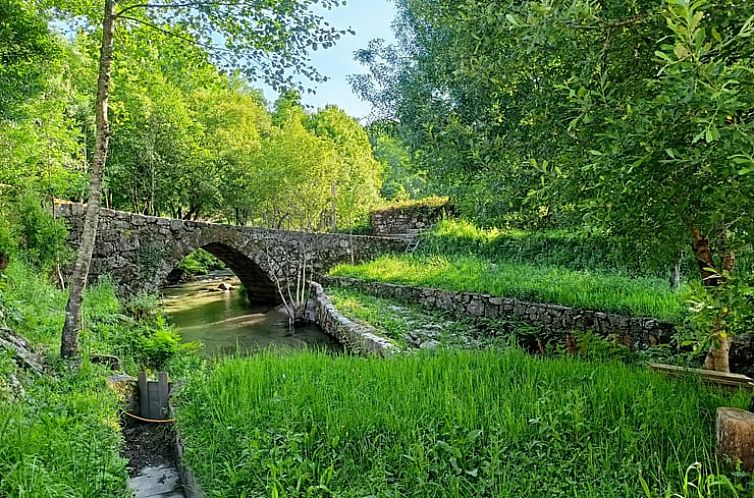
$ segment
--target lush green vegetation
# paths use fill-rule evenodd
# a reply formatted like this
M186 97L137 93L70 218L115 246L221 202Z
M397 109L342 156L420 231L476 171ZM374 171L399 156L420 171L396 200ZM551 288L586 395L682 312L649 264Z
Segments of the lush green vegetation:
M0 481L0 495L10 497L49 497L53 498L84 497L127 497L125 461L119 455L121 439L118 417L119 400L115 394L104 385L104 369L85 362L81 368L25 383L26 396L23 401L9 402L0 379L0 471L3 477ZM4 378L13 368L12 359L3 357L0 361L0 371Z
M48 374L40 376L16 370L15 361L3 350L0 360L0 472L0 495L12 497L34 496L69 497L127 496L125 462L119 455L121 438L117 415L119 402L116 393L105 387L107 368L89 363L90 353L115 353L115 349L105 346L109 334L117 333L124 338L130 331L130 327L113 316L117 302L112 288L106 285L93 288L88 294L85 306L89 328L83 339L85 353L80 369L71 369L57 361L50 361ZM14 328L20 334L30 340L36 349L51 358L57 353L66 295L51 286L46 279L27 266L18 262L12 264L0 278L0 309L4 318L0 323ZM17 376L25 393L19 397L15 387L10 383L11 375Z
M571 270L563 268L532 265L522 263L494 262L485 258L470 256L413 255L406 254L383 256L369 262L357 265L339 265L331 271L331 275L357 278L369 281L386 282L451 290L487 293L494 295L614 312L653 317L665 320L676 320L681 316L682 304L679 295L671 291L664 280L653 278L634 278L621 274Z
M248 80L222 66L232 57L213 57L204 46L191 43L192 35L175 26L180 33L154 29L149 25L169 23L175 18L158 9L119 20L115 43L117 56L113 68L111 144L103 187L104 206L141 213L296 228L330 229L334 187L336 225L344 229L363 220L371 206L378 202L385 162L375 159L368 134L356 120L334 106L307 114L296 90L285 93L271 106ZM0 185L16 187L31 185L47 195L72 200L86 200L94 150L94 109L99 48L98 24L101 20L100 8L88 0L39 2L1 0L0 9L4 22L0 32L0 90ZM296 51L311 38L322 46L345 33L318 26L321 18L308 13L310 7L299 4L280 14L280 33L270 22L264 49L255 46L254 60L261 64L264 53L293 42L285 23L305 22L307 28L296 32L296 50L288 50L285 57L275 57L275 71L252 71L262 78L274 79L302 64ZM67 28L69 13L87 26L72 41L53 30ZM201 17L217 15L212 33L231 22L246 23L246 18L206 12ZM300 75L321 78L316 71L295 71ZM233 33L239 51L241 30ZM277 36L281 45L269 46ZM294 88L292 79L282 86Z
M221 270L226 268L225 264L208 252L202 249L198 249L193 251L180 262L177 268L191 275L202 275L214 270Z
M600 364L569 360L537 360L517 351L400 356L388 361L303 353L283 356L271 353L248 359L228 359L209 372L196 373L182 392L177 418L187 446L186 458L209 495L345 496L512 496L643 497L640 478L646 480L654 495L679 489L687 466L699 460L707 471L719 469L712 454L714 409L722 405L744 406L745 395L730 397L707 389L694 379L670 380L616 363Z
M465 215L486 226L563 229L616 235L630 262L648 259L653 268L687 260L694 261L696 279L710 294L752 278L727 279L733 273L753 273L751 264L740 265L742 252L751 253L754 231L748 220L754 208L754 156L754 116L750 111L754 97L752 4L725 0L609 1L573 0L565 2L542 2L538 0L397 0L396 43L375 40L356 56L370 71L353 79L353 88L377 108L377 113L409 151L413 170L428 180L431 191L450 195ZM737 327L735 314L719 313L712 329L702 332L718 344L726 344ZM712 355L708 367L726 369L722 355ZM729 299L703 295L699 301ZM747 292L721 290L728 296Z
M652 276L668 278L674 262L667 261L651 253L642 253L626 248L629 241L597 229L575 228L568 229L560 228L529 230L518 228L481 228L470 221L447 219L437 224L432 231L425 232L417 252L423 254L476 255L491 259L551 266L559 266L576 270L606 270L634 275ZM696 270L689 259L683 259L682 271L686 276Z
M155 299L142 295L124 304L117 298L114 286L105 279L87 290L84 303L85 328L81 335L81 356L73 365L57 359L67 294L53 284L56 265L64 261L67 253L64 249L65 230L33 194L25 194L15 199L4 198L0 218L0 230L13 235L0 242L0 251L9 255L10 266L0 269L0 328L10 328L30 342L34 351L43 358L46 370L42 375L18 366L10 351L0 349L0 497L130 497L126 487L126 462L120 456L122 439L118 417L120 401L117 393L106 386L106 377L112 373L110 369L93 361L96 357L117 356L123 370L134 374L143 367L176 369L170 365L186 364L181 352L186 350L175 331L167 325Z
M380 211L403 210L410 212L412 211L433 210L450 206L450 201L448 197L436 196L429 196L418 199L398 199L386 202L382 205L375 207L374 211Z

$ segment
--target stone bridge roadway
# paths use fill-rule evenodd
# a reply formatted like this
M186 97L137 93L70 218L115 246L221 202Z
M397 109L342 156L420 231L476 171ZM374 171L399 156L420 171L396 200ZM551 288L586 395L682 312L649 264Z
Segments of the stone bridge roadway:
M101 213L99 229L89 275L90 281L109 274L125 295L143 291L154 292L165 282L168 275L186 255L198 248L203 248L223 261L239 278L247 290L252 301L274 303L280 303L277 281L284 285L294 285L303 261L307 262L307 278L319 276L338 263L368 260L384 253L406 250L406 242L392 238L265 229L154 217L103 209ZM61 204L56 207L56 214L67 221L69 226L69 242L74 248L78 248L84 219L84 204Z

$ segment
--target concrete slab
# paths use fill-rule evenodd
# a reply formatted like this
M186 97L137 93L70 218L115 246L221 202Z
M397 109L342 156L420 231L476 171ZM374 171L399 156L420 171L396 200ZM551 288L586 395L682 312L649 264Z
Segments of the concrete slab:
M177 469L172 466L159 466L157 467L148 467L142 470L139 474L129 480L129 486L133 492L133 498L184 498Z

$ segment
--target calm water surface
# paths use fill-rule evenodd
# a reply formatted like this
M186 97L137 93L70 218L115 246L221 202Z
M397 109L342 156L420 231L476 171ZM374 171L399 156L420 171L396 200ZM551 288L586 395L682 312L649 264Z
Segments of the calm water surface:
M284 313L266 306L250 305L239 291L223 292L213 292L223 280L238 288L239 284L238 279L227 277L187 283L162 289L163 302L166 312L179 331L184 342L199 341L205 345L204 354L209 356L234 353L238 351L249 353L269 347L297 349L324 349L334 351L343 350L337 341L323 332L314 325L293 330L289 329L287 317Z

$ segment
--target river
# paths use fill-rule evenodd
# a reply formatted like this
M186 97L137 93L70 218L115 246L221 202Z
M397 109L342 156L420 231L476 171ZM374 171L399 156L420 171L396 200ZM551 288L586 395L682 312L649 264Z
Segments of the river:
M342 347L335 339L321 331L315 324L290 330L286 314L268 306L250 305L238 290L227 292L215 290L223 280L237 289L240 284L235 277L217 276L208 279L166 287L161 291L164 308L171 321L177 328L184 342L199 341L205 345L203 353L208 356L228 355L238 352L247 354L270 347L288 349L324 349L330 351L341 351Z

